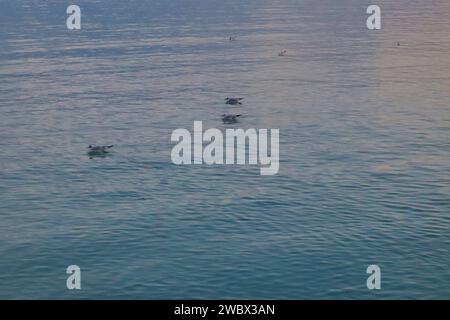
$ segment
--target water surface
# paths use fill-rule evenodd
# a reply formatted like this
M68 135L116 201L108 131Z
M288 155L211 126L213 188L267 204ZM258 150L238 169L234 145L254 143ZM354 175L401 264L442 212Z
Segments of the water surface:
M68 31L65 25L67 1L0 0L0 298L78 298L197 299L236 298L273 299L450 298L450 92L450 3L446 1L378 1L383 11L383 30L370 32L365 26L367 1L219 0L156 1L76 0L82 11L82 31ZM219 116L228 110L222 99L232 95L245 97L242 121L233 127L281 129L281 162L278 176L260 177L258 166L174 166L170 159L170 135L175 128L192 128L194 120L204 120L204 126L225 129ZM82 291L73 292L66 289L66 268L73 263L82 268ZM372 263L382 268L382 291L367 291L365 270ZM114 152L107 157L90 159L85 150L90 143L115 144ZM237 36L237 42L228 41L229 36ZM288 56L277 57L284 48Z

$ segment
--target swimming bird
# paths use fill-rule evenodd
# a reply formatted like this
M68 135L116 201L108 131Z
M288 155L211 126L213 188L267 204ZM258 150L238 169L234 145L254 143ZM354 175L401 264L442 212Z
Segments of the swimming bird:
M101 146L89 145L88 148L89 149L88 153L92 155L100 155L108 153L108 149L112 148L114 146L112 145Z
M236 41L236 37L230 36L229 39L229 41Z
M225 99L226 103L226 104L233 105L237 105L237 104L241 105L242 103L243 98L230 98L228 97Z
M285 56L287 54L287 50L283 50L277 54L279 55L277 56Z
M239 114L224 114L223 113L222 118L223 123L227 124L231 124L239 122L238 121L238 117L242 116Z

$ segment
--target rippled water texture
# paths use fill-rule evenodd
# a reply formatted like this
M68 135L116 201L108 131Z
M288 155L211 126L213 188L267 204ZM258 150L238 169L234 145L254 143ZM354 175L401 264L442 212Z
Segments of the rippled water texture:
M382 8L382 31L368 31L365 24L368 1L336 0L197 0L156 1L76 0L82 11L82 31L66 30L66 1L0 0L0 298L211 298L329 299L334 298L450 298L450 92L450 3L446 1L376 1ZM263 178L256 166L174 166L170 159L172 131L177 128L192 128L194 120L204 120L204 127L280 128L280 174ZM223 103L226 96L243 96L245 103L238 111L244 115L236 125L223 125L220 116L230 108ZM366 267L376 263L382 268L382 290L373 293L366 288ZM66 290L66 268L73 263L82 268L82 291ZM106 157L88 158L85 147L90 144L115 144L114 151ZM285 48L287 56L277 56Z

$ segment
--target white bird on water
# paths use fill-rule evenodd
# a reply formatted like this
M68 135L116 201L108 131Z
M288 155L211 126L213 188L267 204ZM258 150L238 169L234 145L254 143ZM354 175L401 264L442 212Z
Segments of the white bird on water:
M114 146L112 145L98 146L94 145L90 145L88 146L89 152L88 150L89 154L93 154L100 155L108 153L108 149L110 149Z
M226 104L233 105L239 105L237 104L241 105L242 103L243 98L232 98L228 97L225 99L226 103Z
M222 120L224 124L231 124L236 123L238 122L238 118L242 115L238 114L223 114L222 116Z

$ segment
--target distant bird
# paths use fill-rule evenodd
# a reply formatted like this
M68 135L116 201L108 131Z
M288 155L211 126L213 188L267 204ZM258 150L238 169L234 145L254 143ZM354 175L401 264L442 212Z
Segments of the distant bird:
M239 114L236 115L232 114L224 114L223 113L222 118L223 123L227 124L231 124L239 122L238 121L238 117L242 116Z
M236 41L236 37L230 36L229 39L229 41Z
M400 42L397 42L397 46L400 46Z
M279 55L277 56L286 56L287 52L287 50L283 50L277 54Z
M89 149L88 153L91 155L103 155L107 153L108 153L108 149L110 149L114 146L112 145L101 146L89 145L88 148Z
M232 98L234 97L231 98L227 97L226 100L225 98L226 104L233 105L242 105L242 102L240 102L244 99L242 98Z

